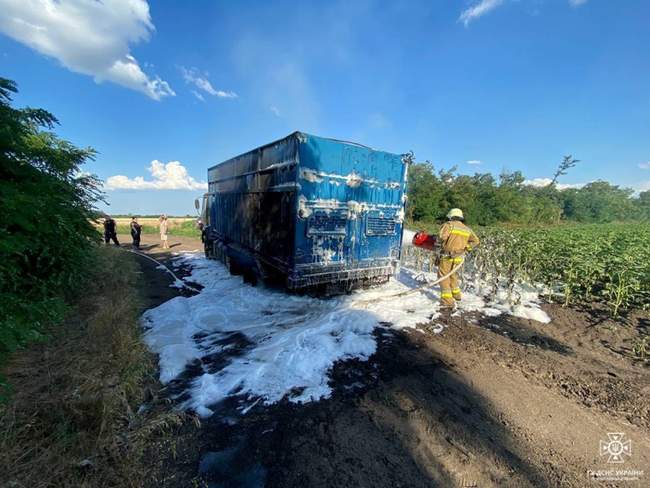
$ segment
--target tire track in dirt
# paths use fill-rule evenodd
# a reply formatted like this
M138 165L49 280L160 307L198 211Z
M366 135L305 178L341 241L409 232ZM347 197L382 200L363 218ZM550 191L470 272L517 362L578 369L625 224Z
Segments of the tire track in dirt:
M561 349L546 346L554 340L547 332L553 331L553 335L581 337L577 332L567 333L561 329L568 325L558 319L544 326L517 320L522 331L532 327L534 336L549 339L538 344L526 344L520 335L515 338L501 330L498 334L494 328L460 321L440 335L425 340L427 346L448 361L453 361L463 378L483 395L517 438L523 452L546 472L557 486L585 486L587 471L612 468L599 454L599 441L607 438L607 432L624 432L635 446L635 455L624 468L647 470L650 465L650 445L648 438L647 369L626 360L606 349L596 340L588 348L580 340L566 341Z
M650 390L650 377L648 368L633 362L603 346L603 336L613 335L609 329L601 331L601 339L589 338L586 332L580 333L586 323L564 322L560 320L567 315L566 310L559 307L547 306L547 310L555 319L549 326L506 316L496 318L477 318L476 324L465 322L461 328L452 328L446 336L451 344L455 342L488 356L499 365L516 369L524 376L588 407L594 407L609 415L623 418L635 425L650 428L650 404L644 400ZM634 334L634 326L618 332L616 339L610 336L610 341L624 342L627 335ZM479 324L485 331L474 329ZM570 327L571 332L561 330Z

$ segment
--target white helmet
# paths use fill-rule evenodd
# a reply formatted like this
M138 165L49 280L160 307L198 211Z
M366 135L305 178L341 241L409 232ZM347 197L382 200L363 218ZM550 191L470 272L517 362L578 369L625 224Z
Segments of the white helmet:
M452 208L448 213L447 215L447 219L451 219L455 217L462 219L464 219L463 211L461 209L457 208Z

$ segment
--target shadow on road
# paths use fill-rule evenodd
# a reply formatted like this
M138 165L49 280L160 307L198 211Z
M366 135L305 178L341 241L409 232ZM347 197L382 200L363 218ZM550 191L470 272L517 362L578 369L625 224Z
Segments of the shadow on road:
M535 328L527 326L521 319L507 315L501 315L497 317L479 317L478 321L478 325L494 333L507 338L516 343L536 347L543 350L549 350L564 355L570 355L574 354L573 350L570 346L536 330Z
M308 487L353 486L391 487L522 486L554 486L537 467L529 462L503 420L486 399L454 372L453 366L445 363L407 334L380 327L377 331L378 351L369 361L350 360L337 363L331 371L333 394L330 399L302 405L284 401L268 407L257 405L242 417L236 399L230 399L218 408L219 414L208 419L201 431L200 456L194 466L201 466L201 475L208 483L222 483L227 486ZM240 485L237 480L250 478L265 484Z

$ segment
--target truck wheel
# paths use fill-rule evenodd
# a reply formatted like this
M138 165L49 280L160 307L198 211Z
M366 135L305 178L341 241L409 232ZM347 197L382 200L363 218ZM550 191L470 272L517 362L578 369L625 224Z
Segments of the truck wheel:
M243 272L243 277L244 283L249 283L253 286L256 286L258 281L258 277L254 270L250 269L248 269Z
M235 275L235 276L243 274L241 268L237 262L230 257L231 256L226 255L224 260L226 267L229 271L231 275Z

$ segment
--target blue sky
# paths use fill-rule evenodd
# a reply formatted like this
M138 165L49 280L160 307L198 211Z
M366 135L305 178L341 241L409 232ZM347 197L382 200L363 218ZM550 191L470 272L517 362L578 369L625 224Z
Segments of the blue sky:
M561 181L571 185L601 179L640 190L650 189L650 2L643 0L497 0L265 2L106 0L102 3L84 0L0 0L0 75L16 80L20 90L15 104L47 108L60 119L59 134L79 145L95 147L100 155L86 168L111 183L107 193L112 213L193 213L193 197L200 194L208 166L297 130L354 141L393 152L414 151L418 160L430 159L438 169L457 165L460 172L522 170L530 180L549 177L564 154L572 154L583 162Z

